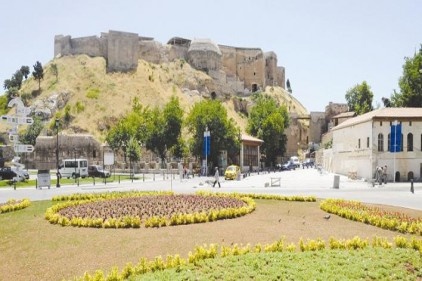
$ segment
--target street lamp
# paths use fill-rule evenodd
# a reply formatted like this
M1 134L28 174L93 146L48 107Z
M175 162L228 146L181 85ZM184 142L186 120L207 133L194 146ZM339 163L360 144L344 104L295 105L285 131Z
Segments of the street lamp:
M210 130L209 132L208 127L207 125L204 133L205 151L206 163L205 172L205 176L208 176L208 168L207 157L210 150Z
M59 128L60 122L59 124L59 119L55 119L56 137L56 178L57 176L56 184L56 188L60 188L60 181L59 164Z

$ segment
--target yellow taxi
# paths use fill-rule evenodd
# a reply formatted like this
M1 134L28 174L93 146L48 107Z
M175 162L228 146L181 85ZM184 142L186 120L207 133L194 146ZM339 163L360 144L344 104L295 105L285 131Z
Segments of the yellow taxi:
M231 165L227 167L224 176L226 181L228 179L234 180L237 179L237 178L240 173L240 167L236 165Z

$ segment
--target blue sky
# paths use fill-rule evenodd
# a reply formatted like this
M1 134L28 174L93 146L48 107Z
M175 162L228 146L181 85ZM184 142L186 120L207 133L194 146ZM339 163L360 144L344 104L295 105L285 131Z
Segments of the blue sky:
M394 89L398 90L398 80L401 75L405 57L412 57L422 42L422 1L416 0L357 0L353 1L339 0L291 0L287 1L265 0L261 1L251 0L234 1L226 0L205 1L193 0L137 0L118 1L104 0L64 0L10 1L2 4L3 12L0 17L0 85L23 65L33 66L37 60L46 65L54 56L54 36L58 34L80 37L98 35L109 30L127 31L154 38L164 44L172 37L177 36L191 39L198 38L208 38L219 44L243 47L258 47L265 51L274 51L277 55L279 65L286 67L286 77L290 80L294 95L310 111L323 111L330 101L344 103L347 90L366 79L374 94L374 103L381 103L381 97L390 97Z

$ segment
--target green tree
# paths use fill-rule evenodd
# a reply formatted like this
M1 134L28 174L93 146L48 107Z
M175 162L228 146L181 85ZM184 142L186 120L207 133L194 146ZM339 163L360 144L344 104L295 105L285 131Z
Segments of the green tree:
M141 146L138 140L133 136L131 136L127 144L127 150L126 148L127 155L129 159L130 163L130 168L132 171L133 164L140 160L141 154Z
M284 130L289 126L289 118L287 110L285 106L279 106L273 98L267 95L258 95L254 97L255 104L249 115L247 127L247 132L252 135L262 139L264 142L261 148L263 152L266 156L265 161L267 165L275 164L277 156L282 156L285 152L285 147L287 140Z
M422 44L418 52L411 58L405 57L405 63L403 66L403 75L399 79L400 93L394 92L391 98L393 105L397 107L422 107Z
M195 104L186 119L186 124L188 131L192 134L191 147L191 151L193 155L206 158L203 154L204 131L208 128L211 134L210 155L207 159L215 165L218 164L218 159L219 151L223 150L227 150L229 161L234 162L234 156L238 155L240 146L240 129L235 124L234 120L228 117L226 109L222 105L220 101L216 100L206 100Z
M41 80L42 80L44 75L44 71L42 65L38 60L34 66L33 65L34 71L32 73L34 77L38 82L39 86L39 89L38 89L40 92L40 86Z
M20 71L25 79L27 79L29 74L30 74L30 70L28 66L21 66Z
M157 107L148 113L148 125L146 143L146 147L157 154L162 161L163 166L164 165L167 152L177 145L181 132L183 120L183 111L180 106L178 98L172 97L170 101L165 106L162 111Z
M348 90L345 96L349 109L349 111L354 111L358 115L364 114L373 110L372 102L373 100L373 94L369 86L366 81L363 81L362 84L357 84L352 88Z
M39 135L44 127L41 118L37 117L34 117L34 121L21 135L20 133L19 140L24 144L28 144L35 145L36 141L36 139Z

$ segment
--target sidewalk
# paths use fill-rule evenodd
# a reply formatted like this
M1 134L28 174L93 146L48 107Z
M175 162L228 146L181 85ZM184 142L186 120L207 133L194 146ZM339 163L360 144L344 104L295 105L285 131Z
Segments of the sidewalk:
M197 177L189 179L180 179L179 175L164 178L161 176L154 179L152 175L145 175L145 180L126 181L119 183L115 182L105 184L97 180L95 187L93 184L75 185L39 189L31 188L0 188L0 203L5 202L9 199L17 199L28 198L34 201L51 199L53 196L76 193L118 191L139 190L162 190L173 191L177 193L193 193L199 190L222 192L257 193L264 194L297 195L312 195L318 198L340 198L365 202L398 206L422 210L422 183L414 183L414 193L410 193L410 183L390 183L381 186L372 184L361 180L351 180L344 176L339 176L339 189L333 189L335 175L328 173L320 173L315 169L296 169L298 170L260 174L253 174L238 181L226 181L220 176L221 188L214 188L208 183L214 181L214 177ZM279 180L280 186L271 186L272 177L275 184Z

